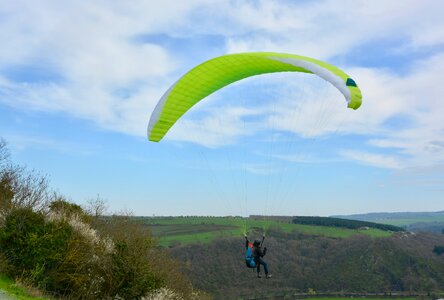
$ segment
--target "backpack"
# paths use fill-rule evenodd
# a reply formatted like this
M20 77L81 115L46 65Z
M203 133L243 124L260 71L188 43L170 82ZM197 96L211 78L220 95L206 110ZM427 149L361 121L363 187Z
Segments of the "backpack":
M246 252L245 260L246 262L246 266L249 268L255 268L256 266L256 264L254 256L254 249L253 244L249 242L248 245Z

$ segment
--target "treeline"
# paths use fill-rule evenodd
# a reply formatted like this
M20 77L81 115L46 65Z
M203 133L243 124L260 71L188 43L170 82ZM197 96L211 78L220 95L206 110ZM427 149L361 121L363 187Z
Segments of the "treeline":
M92 200L87 208L83 208L51 190L45 177L35 172L13 164L4 140L0 140L0 272L21 281L57 298L76 299L198 299L206 298L205 294L196 292L187 278L178 269L179 263L163 250L157 246L149 230L141 226L127 215L116 215L104 218L103 214L107 207L101 199Z
M409 224L404 226L408 231L417 232L431 232L444 234L444 222L416 222L418 223Z
M209 244L197 244L173 248L172 252L176 258L185 262L185 271L194 285L215 295L216 299L226 299L253 298L263 299L274 296L285 299L292 299L295 293L326 294L363 293L384 293L388 295L398 292L415 294L444 292L444 255L438 255L439 249L434 250L436 245L444 245L444 236L440 234L423 233L415 234L400 232L385 238L374 238L364 235L341 239L304 235L296 232L286 233L279 231L273 231L268 233L264 246L269 250L264 258L268 263L272 279L257 279L254 271L245 267L244 261L245 251L242 237L235 239L219 239ZM249 233L250 238L260 237L262 232Z
M438 255L444 254L444 246L438 246L436 245L433 250L433 252L437 254Z
M362 221L344 219L340 218L324 217L300 216L293 218L292 223L297 224L310 225L327 226L331 226L347 228L351 229L370 228L380 229L380 230L397 232L402 231L406 231L403 228L391 225Z

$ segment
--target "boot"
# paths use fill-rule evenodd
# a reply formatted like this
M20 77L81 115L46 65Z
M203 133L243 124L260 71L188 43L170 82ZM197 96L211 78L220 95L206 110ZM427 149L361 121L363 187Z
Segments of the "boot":
M257 272L257 277L260 278L262 277L259 272L258 274Z
M272 275L270 274L266 274L266 277L267 279L272 277Z

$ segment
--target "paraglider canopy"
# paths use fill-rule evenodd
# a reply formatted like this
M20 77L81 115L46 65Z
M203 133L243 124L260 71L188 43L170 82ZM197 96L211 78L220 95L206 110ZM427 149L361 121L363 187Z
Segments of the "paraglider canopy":
M253 52L225 55L209 60L195 67L183 76L166 91L157 104L151 116L148 127L148 140L156 142L160 141L179 118L195 104L212 93L236 81L249 77L262 74L280 72L301 72L314 74L329 82L343 94L349 108L356 109L360 107L362 98L361 92L354 80L339 68L329 64L312 58L291 54L264 52Z

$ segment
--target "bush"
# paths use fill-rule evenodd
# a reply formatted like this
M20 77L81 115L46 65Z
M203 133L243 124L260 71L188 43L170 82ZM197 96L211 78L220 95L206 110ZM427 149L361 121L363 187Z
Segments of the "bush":
M50 276L64 258L67 248L68 242L72 233L72 229L68 224L63 222L55 223L46 222L42 213L35 212L27 208L19 208L11 211L5 219L5 223L3 228L0 232L0 250L3 254L11 267L8 271L10 276L27 278L33 283L44 289L51 289L54 284L54 279Z
M75 299L140 299L154 295L161 289L171 291L175 298L191 299L193 293L191 284L177 269L178 264L165 252L157 248L149 230L143 227L131 218L118 216L106 218L101 216L106 207L104 201L98 199L91 202L91 208L86 211L76 204L71 203L49 190L47 178L34 171L27 171L24 167L15 166L10 163L8 150L4 141L0 139L0 271L31 284L55 295Z
M155 247L155 243L149 231L129 217L116 216L108 218L99 218L93 222L91 217L79 206L60 198L49 205L50 209L46 215L41 212L36 212L29 208L16 208L11 210L5 218L4 226L0 230L0 250L8 264L7 274L13 277L19 277L40 288L59 296L73 298L102 299L140 299L154 293L161 288L167 287L181 297L188 299L192 293L191 283L180 273L178 263L162 250ZM87 221L98 225L94 230Z
M109 236L114 244L114 250L111 254L109 260L102 265L108 270L107 276L102 288L102 293L112 297L118 296L124 299L139 299L151 292L164 286L164 281L161 277L156 275L151 268L149 262L149 256L154 247L154 242L149 232L141 226L133 221L128 217L114 216L101 223L100 229L103 236Z

